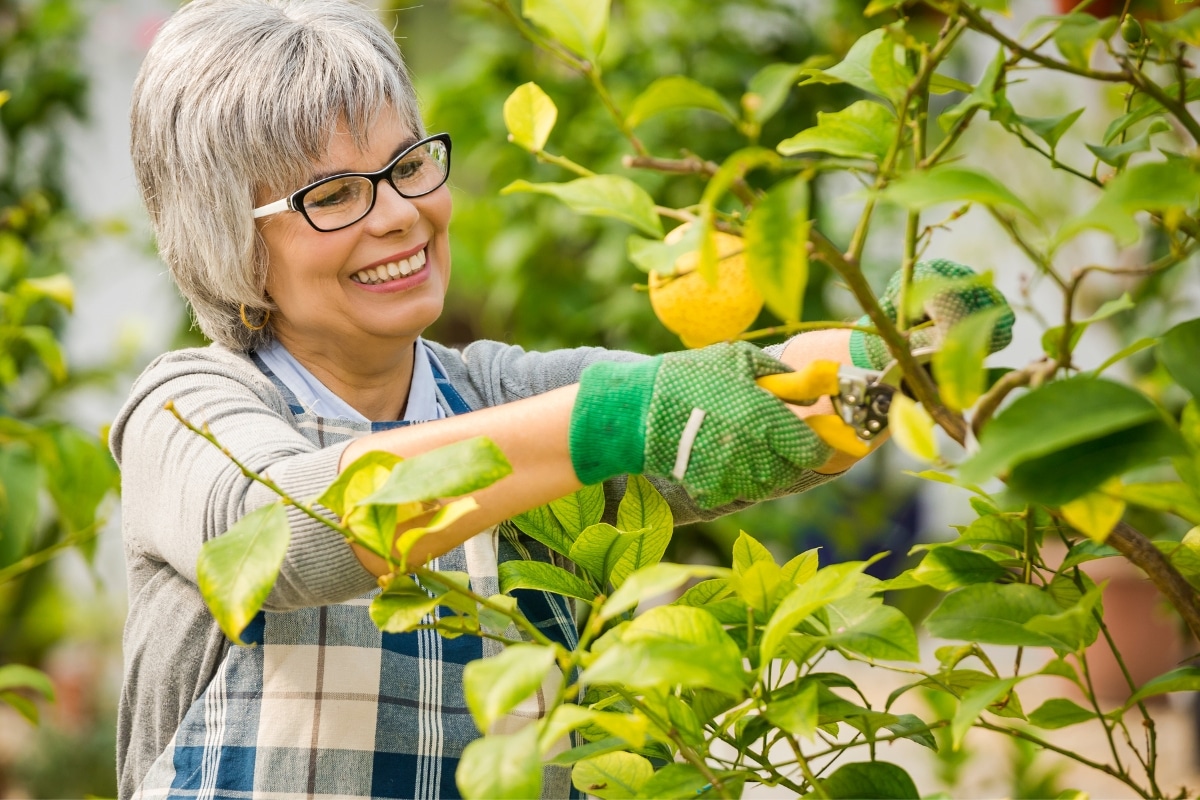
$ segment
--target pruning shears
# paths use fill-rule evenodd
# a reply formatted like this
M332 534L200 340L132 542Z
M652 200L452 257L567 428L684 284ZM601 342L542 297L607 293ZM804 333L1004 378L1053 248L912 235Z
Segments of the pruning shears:
M809 416L804 420L824 442L835 449L857 457L866 456L871 442L887 428L889 411L895 391L902 391L903 375L899 363L894 360L879 371L851 366L834 361L816 360L796 371L763 376L756 383L789 404L808 406L827 396L831 398L836 413ZM924 348L913 351L913 357L922 365L927 364L932 357L935 348Z

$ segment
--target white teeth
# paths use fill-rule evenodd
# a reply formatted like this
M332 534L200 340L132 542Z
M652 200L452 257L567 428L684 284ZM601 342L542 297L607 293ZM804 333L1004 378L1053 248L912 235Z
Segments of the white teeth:
M420 270L426 263L427 259L425 251L421 250L409 258L362 270L352 276L352 280L359 283L371 285L381 283L402 276L408 276Z

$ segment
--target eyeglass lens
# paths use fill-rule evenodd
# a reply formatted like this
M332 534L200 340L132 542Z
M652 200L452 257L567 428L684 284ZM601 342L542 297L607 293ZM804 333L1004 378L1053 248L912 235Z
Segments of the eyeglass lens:
M321 230L332 230L354 224L371 210L377 180L360 176L345 176L321 183L308 190L301 200L305 214L315 227ZM440 140L433 140L421 144L402 155L394 164L386 177L401 195L411 198L427 194L440 187L447 177L449 166L447 146Z

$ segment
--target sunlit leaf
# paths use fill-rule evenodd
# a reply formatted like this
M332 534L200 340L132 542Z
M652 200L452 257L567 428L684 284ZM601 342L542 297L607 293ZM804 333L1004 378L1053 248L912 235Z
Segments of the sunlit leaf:
M800 177L773 186L751 211L745 226L746 263L751 276L770 310L785 322L799 322L803 297L808 277L809 201L809 183Z
M375 492L360 502L366 504L399 504L460 496L486 487L511 473L512 467L494 443L486 437L475 437L438 448L403 460L392 471L387 481Z
M1126 702L1125 706L1129 707L1147 698L1164 694L1178 692L1193 692L1200 691L1200 667L1188 666L1178 668L1150 680L1141 686Z
M1096 718L1095 712L1083 708L1067 698L1051 698L1029 714L1028 721L1035 726L1050 730L1055 730L1088 721Z
M554 565L542 562L520 560L503 562L499 565L498 570L501 591L507 593L520 589L531 589L550 592L590 601L594 598L594 593L586 582L570 572Z
M275 583L290 540L290 530L283 504L276 502L260 508L242 517L222 535L208 541L202 546L197 563L197 585L221 630L237 645L245 645L239 636L261 608Z
M1089 150L1105 163L1118 168L1123 168L1133 154L1149 150L1151 146L1151 138L1154 134L1171 130L1170 125L1162 120L1155 120L1147 129L1139 135L1121 144L1110 146L1106 146L1087 144Z
M464 749L455 774L456 785L467 800L525 800L541 796L542 782L541 753L537 745L537 726L529 725L515 734L486 736L470 742Z
M60 382L66 379L67 369L64 353L62 347L54 333L50 328L40 325L25 325L20 328L20 337L36 354L48 373L55 382Z
M796 693L781 700L773 700L766 705L765 713L772 723L792 734L808 739L813 737L817 729L819 707L818 700L818 685L815 681L809 683Z
M1057 233L1056 241L1061 243L1086 229L1094 228L1109 231L1121 245L1133 244L1139 238L1141 231L1134 215L1140 211L1156 211L1165 213L1173 209L1186 211L1195 207L1200 196L1200 173L1171 162L1153 162L1133 166L1119 173L1106 185L1103 197L1084 215L1068 221Z
M1125 502L1104 491L1092 491L1064 504L1061 508L1064 518L1075 528L1097 543L1103 543L1124 514L1126 506Z
M594 216L614 218L627 223L652 236L661 237L663 232L653 199L646 191L629 179L614 175L598 175L579 179L565 183L531 183L523 179L512 182L501 190L502 195L523 192L539 193L555 197L578 213Z
M825 608L830 630L829 635L822 637L823 644L847 650L869 658L892 661L919 661L917 637L911 622L899 609L884 604L880 598L864 596L860 594L836 601Z
M626 118L626 124L631 128L635 128L651 117L665 111L686 108L694 108L714 112L728 121L736 122L737 114L727 101L711 88L683 75L659 77L635 99Z
M939 454L935 431L935 422L925 409L902 393L898 392L894 394L888 414L888 427L895 442L906 453L923 462L932 462L937 460Z
M480 730L485 733L500 719L537 690L542 684L548 672L555 663L555 649L531 643L521 643L508 646L498 655L473 661L464 667L462 677L466 702Z
M760 645L760 663L766 664L773 658L783 642L798 625L819 609L852 593L856 587L855 577L867 566L867 562L845 562L831 565L820 570L809 580L801 584L784 598L774 612L763 630Z
M957 323L948 331L939 349L933 356L933 372L943 400L949 409L961 412L973 406L986 388L986 373L984 369L984 361L987 355L996 323L1008 309L996 306L972 314Z
M1186 321L1174 326L1164 334L1158 349L1158 357L1171 376L1195 398L1200 400L1200 362L1196 355L1200 352L1200 318Z
M1068 62L1081 69L1088 69L1093 50L1099 41L1108 39L1116 31L1119 21L1116 17L1098 19L1086 13L1074 13L1061 18L1061 23L1054 33L1053 38L1059 50Z
M524 16L572 51L595 63L600 55L606 37L609 15L610 0L523 0L522 12Z
M649 720L639 713L622 713L598 710L571 704L564 704L554 709L541 737L543 742L556 742L571 731L587 727L599 728L635 747L640 747L644 744L649 726Z
M572 783L579 791L607 800L625 800L637 797L640 789L654 775L654 769L650 761L642 756L627 752L616 752L581 760L574 765L572 772Z
M996 108L996 83L1002 73L1005 60L1005 51L1001 47L988 65L984 73L969 95L957 104L938 115L938 122L943 131L949 131L970 112L975 109L990 110Z
M800 64L781 63L777 62L766 65L749 80L746 93L742 98L742 105L748 119L760 126L776 114L785 102L788 95L806 69L823 66L829 60L827 56L811 56Z
M542 151L557 119L557 108L550 97L535 83L529 82L518 87L506 100L503 106L503 117L508 130L510 141L525 149L536 153Z
M844 82L854 86L870 94L887 98L871 74L871 59L886 35L886 31L880 28L870 31L855 42L841 62L827 69L811 68L803 71L800 85L811 83L835 83Z
M380 630L389 633L403 633L411 631L424 622L426 617L442 602L439 598L433 597L405 575L396 578L379 594L373 598L369 608L371 619Z
M34 692L49 701L53 701L55 697L55 692L53 684L47 675L41 671L25 665L17 664L7 664L0 667L0 692L10 692L14 690L26 690Z
M727 568L705 565L661 562L631 574L607 600L596 614L602 620L608 620L633 608L643 599L660 595L675 589L692 578L723 577L731 574Z
M881 199L916 211L939 204L971 202L989 206L1011 208L1033 219L1034 214L1023 201L1006 186L990 175L978 169L956 166L944 166L906 174L882 191Z
M914 79L913 73L904 62L898 59L896 54L897 44L890 36L885 36L872 53L869 63L870 73L881 93L891 102L894 107L898 107L904 102L908 88Z
M550 510L563 526L564 530L574 538L585 529L600 522L603 516L605 501L602 483L590 486L586 486L575 492L553 501L549 504ZM623 530L636 530L634 527Z
M628 532L642 531L619 558L610 575L610 579L617 587L634 571L659 563L669 544L673 531L673 519L669 505L649 481L638 475L630 475L627 481L625 493L618 507L617 529Z
M1015 685L1028 676L1018 676L982 684L971 689L963 694L957 711L951 724L952 743L955 750L959 749L967 732L971 728L982 712L1014 690Z
M62 306L68 311L73 311L75 298L75 287L71 278L64 273L58 273L50 276L25 278L16 285L16 294L32 299L46 298Z
M1194 524L1200 525L1200 497L1195 489L1182 482L1141 482L1108 486L1103 489L1107 494L1129 503L1143 507L1176 515Z
M777 149L783 155L791 156L809 152L822 152L849 158L859 158L878 162L882 161L895 139L898 122L894 114L879 103L861 99L838 112L817 112L817 125L802 131L778 144Z
M513 517L512 521L519 530L561 555L567 555L574 540L578 536L578 531L567 531L553 513L548 505L543 505Z

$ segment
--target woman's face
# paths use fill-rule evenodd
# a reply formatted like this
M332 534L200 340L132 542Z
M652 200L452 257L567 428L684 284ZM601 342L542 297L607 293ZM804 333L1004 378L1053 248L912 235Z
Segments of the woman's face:
M363 219L341 230L319 233L298 212L284 212L265 217L258 224L268 252L267 291L277 307L270 318L274 334L294 354L366 354L360 347L388 341L411 341L440 316L450 274L449 227L452 197L446 184L426 196L410 199L401 197L386 180L378 182L374 207ZM394 113L385 113L370 131L366 148L360 151L343 128L334 135L323 159L313 165L312 179L344 172L371 172L382 168L418 137ZM277 200L264 194L256 200L261 204Z

